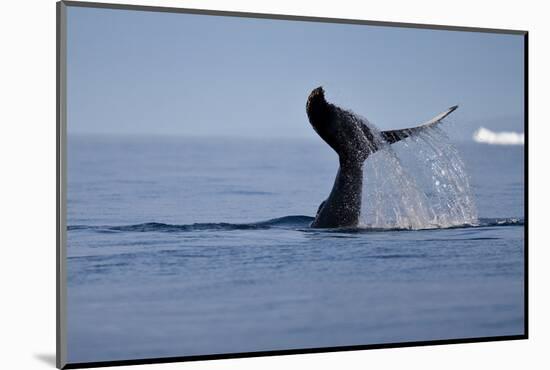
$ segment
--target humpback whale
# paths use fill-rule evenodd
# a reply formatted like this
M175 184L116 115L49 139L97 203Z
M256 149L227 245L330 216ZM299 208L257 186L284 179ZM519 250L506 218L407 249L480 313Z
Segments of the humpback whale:
M361 207L363 174L363 163L369 156L385 146L392 144L432 127L440 122L459 107L454 106L441 113L429 121L416 127L394 130L375 132L369 127L359 117L352 113L326 101L323 87L318 87L311 92L307 100L306 111L310 124L317 133L339 156L339 167L333 187L327 199L321 203L311 227L318 228L330 228L353 227L358 225Z

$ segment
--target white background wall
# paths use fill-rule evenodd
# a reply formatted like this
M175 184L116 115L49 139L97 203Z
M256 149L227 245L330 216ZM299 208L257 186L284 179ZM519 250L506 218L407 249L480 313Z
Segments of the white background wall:
M14 369L53 368L55 348L55 44L55 0L12 0L2 2L0 28L0 218L0 290L1 294L0 337L0 367ZM548 368L548 350L550 346L549 263L549 244L545 237L545 229L550 227L545 211L548 207L548 165L550 125L549 115L544 111L550 103L548 88L550 68L550 23L544 2L527 0L514 2L469 0L453 1L406 0L362 1L341 0L328 2L288 0L255 1L251 0L155 1L128 1L127 3L270 13L498 28L526 29L530 31L530 188L530 339L526 341L502 342L306 355L140 366L132 368L181 369L228 369L333 368L356 369L372 368L453 369L484 369Z

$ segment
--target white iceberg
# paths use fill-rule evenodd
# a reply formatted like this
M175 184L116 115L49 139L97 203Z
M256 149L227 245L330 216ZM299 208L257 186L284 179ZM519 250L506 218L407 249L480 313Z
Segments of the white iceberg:
M490 130L483 127L481 127L473 133L473 140L479 143L483 143L495 145L524 145L524 133L510 132L495 132Z

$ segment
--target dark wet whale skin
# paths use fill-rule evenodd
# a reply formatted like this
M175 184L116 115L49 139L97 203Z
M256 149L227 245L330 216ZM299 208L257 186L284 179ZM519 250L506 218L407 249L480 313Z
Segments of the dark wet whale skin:
M360 120L351 113L325 101L323 88L319 87L311 92L307 102L306 109L310 123L322 139L335 150L339 157L340 166L330 195L320 206L315 219L310 227L323 228L349 227L356 226L359 220L362 196L363 163L370 153L375 151L377 147L369 130Z

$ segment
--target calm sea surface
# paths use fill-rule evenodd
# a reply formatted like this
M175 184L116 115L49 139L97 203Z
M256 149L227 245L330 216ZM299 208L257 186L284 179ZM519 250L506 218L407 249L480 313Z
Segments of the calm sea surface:
M68 361L73 362L103 361L158 357L340 346L523 334L524 310L524 210L523 147L470 144L457 145L468 171L480 219L479 226L429 230L315 230L308 227L320 203L329 195L338 165L336 155L320 140L139 137L105 136L68 136Z

